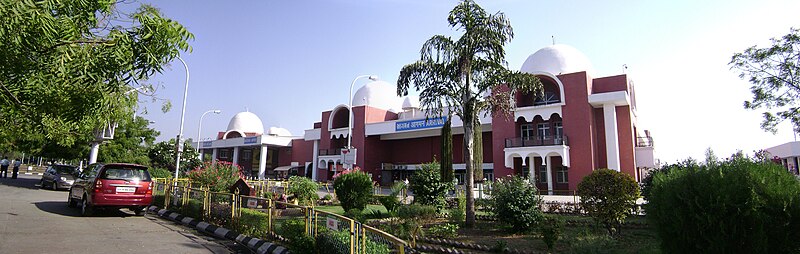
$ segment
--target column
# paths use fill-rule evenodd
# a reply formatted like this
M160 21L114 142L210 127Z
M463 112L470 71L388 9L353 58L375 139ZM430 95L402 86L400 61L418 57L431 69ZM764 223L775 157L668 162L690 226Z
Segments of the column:
M318 150L319 144L319 140L314 140L313 146L312 165L312 179L313 181L317 181L317 172L321 165L318 165L319 161L319 148Z
M239 153L239 147L233 147L232 163L238 165Z
M259 168L258 178L261 180L265 179L267 157L268 147L266 144L262 144L261 147L260 151Z
M218 148L213 148L212 151L212 157L211 159L212 165L215 164L216 164L218 153Z
M615 108L617 107L613 104L603 104L606 145L607 165L607 169L612 169L620 172L619 147L618 134L616 113Z
M531 157L523 157L522 160L522 165L525 166L526 164L530 164L529 167L528 171L529 175L529 179L530 183L536 186L535 169L535 165L532 164L533 158ZM531 163L526 163L527 159L531 161Z
M546 164L546 172L547 176L546 180L547 180L548 191L548 195L553 195L553 184L552 173L551 156L545 156Z

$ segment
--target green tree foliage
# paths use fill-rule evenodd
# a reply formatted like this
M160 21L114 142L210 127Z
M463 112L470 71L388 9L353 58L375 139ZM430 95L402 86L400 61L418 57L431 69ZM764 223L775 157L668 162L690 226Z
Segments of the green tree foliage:
M149 121L142 117L137 117L133 120L124 122L116 128L114 139L102 144L98 157L98 161L107 162L116 162L133 163L147 166L150 162L148 155L148 147L152 145L156 138L161 133L148 127Z
M599 169L586 176L578 185L577 194L581 199L580 203L583 209L597 222L603 224L610 235L613 236L618 231L620 226L633 209L640 194L638 185L630 175L609 169Z
M800 108L797 100L800 96L800 29L792 28L789 33L780 38L771 38L772 45L765 48L753 46L740 53L735 53L729 63L732 69L738 70L740 78L748 80L752 85L750 89L753 95L752 99L744 102L744 108L749 109L754 109L764 108L769 111L763 113L764 118L761 124L761 128L774 133L778 123L784 120L792 121L795 132L800 132Z
M448 191L452 189L454 183L450 182L443 182L440 177L439 165L436 161L430 163L422 164L420 169L415 171L410 180L410 184L409 189L413 192L414 196L413 202L422 205L428 205L436 207L438 211L441 211L446 205L445 197Z
M173 172L175 171L175 139L171 139L168 141L163 141L155 144L150 147L147 153L153 167L165 168ZM192 141L187 139L184 143L184 147L181 156L181 172L185 172L196 168L202 165L202 163L199 158L199 154L191 145Z
M138 100L138 92L131 92L134 87L145 85L147 79L158 73L182 51L191 50L188 41L195 37L177 22L163 17L157 9L143 4L133 13L123 13L117 5L118 1L106 0L62 1L54 0L32 1L13 1L5 0L0 3L0 118L9 120L0 121L0 145L27 142L42 146L50 141L67 147L77 142L88 142L92 137L92 131L112 123L121 123L123 118L130 118Z
M664 165L660 168L652 171L641 181L641 191L642 197L646 200L650 200L650 192L652 188L653 181L653 177L661 173L667 173L672 170L680 170L690 168L697 168L701 165L695 160L690 158L678 163Z
M483 170L483 154L482 127L480 124L479 119L476 118L477 123L475 124L474 141L473 165L474 177L475 181L479 182L483 182L484 177Z
M540 199L536 187L523 178L516 176L504 179L499 179L493 183L491 209L496 218L502 223L510 227L515 232L528 232L534 229L537 224L544 218L544 214L539 208Z
M344 171L334 179L334 189L337 198L340 202L344 211L348 211L352 209L363 210L365 209L372 196L373 187L371 178L366 173L357 169L350 171Z
M451 117L448 117L446 122L441 131L441 156L440 167L441 177L442 181L447 182L452 181L454 177L453 164L453 160L452 131L451 127L452 123Z
M473 163L475 123L480 113L508 114L513 106L511 102L512 94L518 91L528 92L541 90L541 83L537 77L530 74L509 70L505 61L504 45L513 38L513 30L508 19L502 12L490 14L472 0L463 0L449 13L448 20L450 27L464 32L462 36L456 39L442 35L436 35L426 41L422 46L420 60L402 68L398 77L397 88L398 95L406 95L412 85L420 94L421 105L429 115L440 116L445 109L462 120L464 124L464 155L467 173L466 188L471 190L474 185L473 177L474 171ZM473 226L475 221L474 193L467 191L467 203L466 226ZM491 96L485 97L490 92Z
M299 204L307 206L313 205L315 201L319 199L317 191L319 187L316 182L308 178L300 176L291 176L288 181L289 181L289 186L288 193L292 194L298 199Z
M202 165L204 166L188 172L187 175L193 185L198 186L209 187L214 192L229 192L230 187L237 181L245 178L239 166L225 161L218 161L215 163L207 162Z
M667 253L796 253L800 247L800 242L794 240L800 236L800 182L784 168L771 162L754 162L747 159L737 159L722 162L717 165L681 166L669 171L662 171L655 173L650 194L646 208L648 221L655 227L662 241L662 250Z

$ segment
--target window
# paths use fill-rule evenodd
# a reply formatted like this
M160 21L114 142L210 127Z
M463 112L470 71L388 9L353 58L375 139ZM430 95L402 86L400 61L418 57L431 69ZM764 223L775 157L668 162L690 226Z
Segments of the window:
M484 171L484 178L488 180L489 181L494 181L493 172L494 171Z
M114 166L105 170L101 176L101 179L115 180L136 181L150 181L150 176L146 168L140 167Z
M523 140L529 140L534 138L534 133L533 124L529 123L525 123L527 124L522 124L520 128L521 131L520 136Z
M561 138L563 137L563 129L562 122L560 121L556 121L558 122L554 122L555 136L555 137L560 139Z
M529 176L529 166L525 165L523 165L521 171L523 179L524 178L528 178Z
M563 166L562 166L558 168L557 173L557 182L560 183L567 183L568 181L568 168Z
M550 128L548 124L549 123L540 123L537 125L538 133L537 133L540 139L547 139L550 134Z
M542 165L538 168L540 168L539 173L539 182L542 183L547 183L547 170L546 165Z

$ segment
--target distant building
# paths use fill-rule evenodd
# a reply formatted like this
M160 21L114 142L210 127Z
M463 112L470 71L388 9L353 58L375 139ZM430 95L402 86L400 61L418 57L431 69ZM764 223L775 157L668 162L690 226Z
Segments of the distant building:
M800 171L798 169L798 165L800 165L800 142L796 141L792 141L794 142L789 142L776 146L765 149L775 159L779 159L781 164L790 172L796 175L800 175Z
M483 175L488 179L518 174L532 180L539 189L554 191L575 190L581 179L595 169L608 168L624 172L639 180L646 169L655 167L653 140L649 132L638 126L634 85L625 74L605 77L593 77L591 65L587 58L576 49L565 45L553 45L541 49L529 56L520 71L538 75L545 86L542 94L516 94L513 99L517 107L509 117L484 115L480 118L483 134ZM426 116L420 108L418 97L396 97L396 87L384 81L374 81L358 89L353 97L352 146L357 150L356 165L372 175L373 180L385 185L408 178L420 165L441 157L440 146L440 129L447 117L452 117L453 137L453 158L456 177L463 183L465 170L462 146L463 132L461 119L456 116ZM297 167L304 169L297 174L307 174L319 181L329 181L335 173L343 169L341 151L347 145L349 113L347 104L341 104L321 113L319 121L301 137L292 137L288 132L263 134L263 127L256 116L247 112L240 113L232 119L226 132L220 132L218 140L201 142L200 147L206 159L236 160L247 169L252 169L262 177L274 176L276 168Z

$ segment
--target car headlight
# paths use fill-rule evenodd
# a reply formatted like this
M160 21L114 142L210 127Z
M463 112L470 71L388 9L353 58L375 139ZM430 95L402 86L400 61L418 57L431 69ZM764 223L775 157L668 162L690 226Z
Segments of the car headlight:
M67 181L67 178L65 177L60 177L61 180L65 182Z

